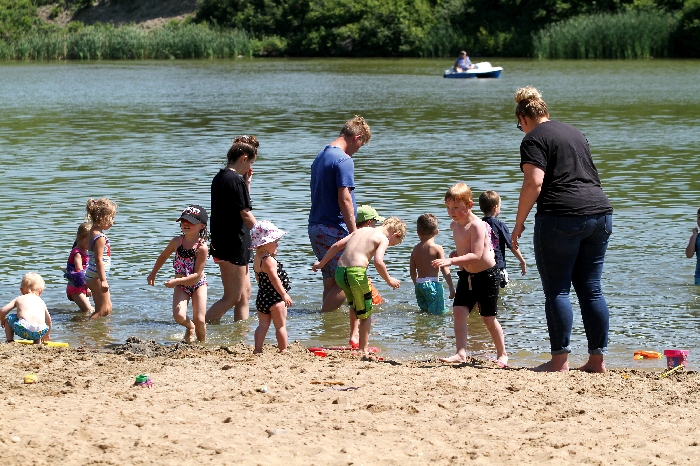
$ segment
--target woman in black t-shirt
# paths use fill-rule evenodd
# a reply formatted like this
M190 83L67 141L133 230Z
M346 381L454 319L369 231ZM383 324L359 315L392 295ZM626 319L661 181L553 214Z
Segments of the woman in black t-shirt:
M530 210L537 203L533 237L536 263L545 295L545 310L550 339L552 359L534 369L540 371L567 371L573 315L569 294L572 283L578 297L587 338L589 359L580 369L593 372L605 372L604 355L607 351L609 322L608 308L600 285L605 254L612 229L612 207L602 188L585 136L573 126L550 120L547 106L536 89L526 86L515 93L517 127L526 133L520 145L521 166L524 176L511 243L516 249Z
M251 211L252 207L249 191L253 173L252 165L256 158L259 144L255 136L240 136L235 138L227 155L228 163L213 179L211 187L211 212L210 219L211 255L219 266L224 290L224 295L207 310L206 317L207 322L219 320L229 309L234 308L234 320L243 320L249 317L249 301L251 293L251 285L248 266L251 255L249 247L251 243L250 229L256 221Z

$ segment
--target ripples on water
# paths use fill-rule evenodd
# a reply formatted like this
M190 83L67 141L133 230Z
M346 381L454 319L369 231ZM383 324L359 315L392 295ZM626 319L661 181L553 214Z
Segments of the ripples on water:
M184 334L171 318L171 290L147 286L145 278L169 238L179 233L176 217L189 202L208 206L210 180L224 161L232 135L256 134L261 142L252 191L257 219L271 219L290 233L281 241L280 256L293 279L294 306L289 312L288 335L307 344L342 344L347 337L347 311L319 314L321 281L310 269L313 258L306 234L309 168L316 153L337 134L344 121L355 113L365 116L373 129L373 141L356 155L357 201L373 205L383 215L399 215L410 225L406 242L388 251L388 268L404 284L398 291L389 290L374 273L386 302L374 316L371 342L392 357L418 358L452 354L454 344L451 318L421 314L416 307L408 269L410 249L416 242L414 220L425 211L438 214L442 230L437 240L449 250L453 247L441 197L452 182L466 181L477 195L486 188L498 191L503 199L502 219L512 227L521 179L518 151L521 134L515 127L512 94L517 87L532 84L541 90L554 118L577 125L588 137L606 191L615 207L614 232L606 262L604 287L611 311L610 366L662 367L663 361L631 361L634 349L688 348L700 357L696 336L700 322L699 288L691 286L694 262L683 257L700 199L699 115L700 63L691 61L598 62L502 60L505 71L502 80L444 80L440 73L449 63L437 60L250 60L242 61L54 63L0 64L0 98L4 113L0 126L0 161L4 173L0 196L3 207L0 298L5 303L17 294L21 274L35 269L48 281L44 297L55 320L54 339L93 347L122 342L129 334L166 343L178 341ZM108 232L114 249L111 279L114 316L95 323L75 319L76 307L65 299L62 271L88 197L108 196L120 204L115 226ZM500 316L513 364L532 364L546 359L549 351L541 290L531 246L532 214L521 246L530 266L527 277L518 277L510 254L512 285L502 296ZM209 325L209 344L225 344L241 340L251 343L256 318L236 324L227 315L220 325ZM495 351L478 315L470 317L470 350ZM575 317L572 362L584 360L586 344L579 315ZM222 294L217 267L208 262L210 304ZM164 282L170 270L166 264L158 278Z

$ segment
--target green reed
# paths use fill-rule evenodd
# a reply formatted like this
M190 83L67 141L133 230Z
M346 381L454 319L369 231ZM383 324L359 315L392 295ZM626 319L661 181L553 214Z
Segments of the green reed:
M424 58L428 57L432 58L437 57L451 57L455 54L455 50L459 50L464 49L469 41L464 35L460 34L448 25L439 24L430 31L418 44L416 48L417 55Z
M678 25L678 18L671 13L656 11L629 11L615 14L598 14L578 16L561 22L549 25L533 35L533 55L539 58L564 59L633 59L668 56L672 54L672 36Z
M106 59L181 59L226 58L240 56L252 56L260 45L257 41L251 40L246 32L235 30L221 30L202 25L188 24L150 30L146 30L133 26L125 26L118 28L107 26L87 26L76 31L46 32L34 32L28 33L8 42L0 41L0 60L55 60L74 59L83 60Z

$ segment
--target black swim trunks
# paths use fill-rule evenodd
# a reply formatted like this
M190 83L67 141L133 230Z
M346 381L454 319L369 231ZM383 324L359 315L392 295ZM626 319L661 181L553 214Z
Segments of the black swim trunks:
M453 306L461 306L466 307L471 311L478 302L479 306L479 312L482 317L497 315L497 307L500 279L501 279L499 269L495 266L491 268L475 274L462 270L457 273L459 278L457 286L455 298L453 302Z

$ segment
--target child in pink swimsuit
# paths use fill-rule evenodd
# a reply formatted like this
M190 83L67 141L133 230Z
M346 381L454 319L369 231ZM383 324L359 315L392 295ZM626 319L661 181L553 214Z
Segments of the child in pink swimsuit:
M174 237L160 255L147 279L148 284L154 285L156 274L172 254L176 254L173 263L175 278L169 279L164 283L166 287L173 288L173 316L175 321L186 328L184 339L187 343L194 341L195 336L198 341L203 342L206 337L206 325L205 321L207 294L207 285L204 268L208 253L206 241L208 237L207 226L208 216L206 211L203 207L196 205L191 205L182 212L179 220L183 235ZM189 319L187 315L187 306L191 298L194 318Z
M90 290L87 286L85 274L88 264L88 250L87 240L91 225L88 221L80 225L77 232L76 240L70 253L64 275L68 282L66 289L66 293L69 300L75 302L82 311L92 313L95 309L91 306L89 298L91 294Z

